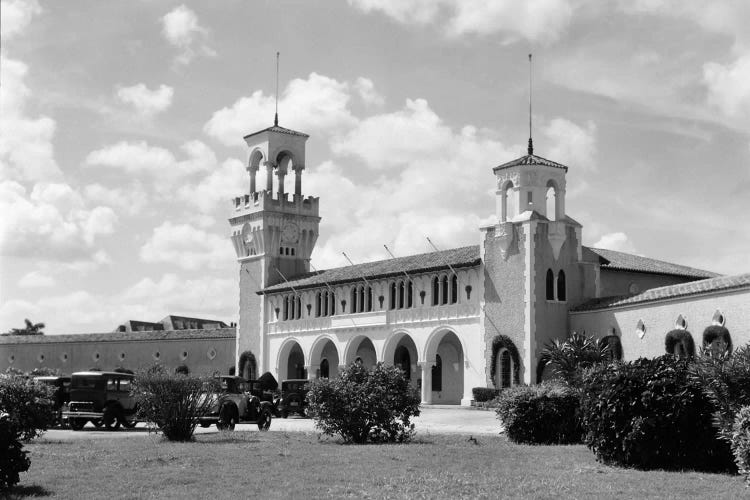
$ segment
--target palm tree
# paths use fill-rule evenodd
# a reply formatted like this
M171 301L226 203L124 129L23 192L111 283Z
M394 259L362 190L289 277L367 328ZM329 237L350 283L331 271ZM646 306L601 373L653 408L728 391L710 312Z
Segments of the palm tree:
M44 335L43 329L45 328L45 323L32 323L29 319L25 319L25 328L14 328L10 331L2 335Z
M597 364L610 361L609 344L600 344L595 338L574 332L569 338L563 341L557 339L545 345L541 355L540 362L550 365L554 373L559 376L569 385L576 385L580 378L581 369L590 368Z

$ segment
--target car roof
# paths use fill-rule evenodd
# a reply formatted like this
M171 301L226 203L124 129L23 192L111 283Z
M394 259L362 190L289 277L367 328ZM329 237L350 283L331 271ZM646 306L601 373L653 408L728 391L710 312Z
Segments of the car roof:
M101 371L84 371L82 372L76 372L71 375L74 376L116 376L129 377L133 377L136 375L132 374L119 372Z

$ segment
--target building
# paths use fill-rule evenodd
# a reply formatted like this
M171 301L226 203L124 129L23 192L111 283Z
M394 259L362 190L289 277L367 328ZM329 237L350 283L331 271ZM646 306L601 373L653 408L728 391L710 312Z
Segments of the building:
M54 369L66 374L92 369L111 370L118 368L137 370L160 364L171 371L180 366L188 367L189 372L198 374L227 373L235 363L235 346L236 328L220 321L169 315L159 322L129 320L116 328L114 332L64 335L0 336L0 373L10 368L26 372L39 368Z
M664 335L694 310L698 327L716 321L713 309L722 309L737 321L735 334L744 344L750 337L747 324L750 290L747 278L723 278L714 273L619 252L582 246L582 226L567 214L565 204L567 167L534 154L531 139L527 154L492 169L496 191L496 222L478 229L478 245L315 272L310 272L310 257L319 234L319 198L303 195L302 180L308 135L276 125L244 137L249 149L249 191L234 199L229 223L240 270L240 301L237 343L238 373L250 378L259 371L272 371L278 378L333 377L345 365L358 361L369 367L378 361L400 366L421 390L423 403L469 404L473 387L534 383L544 377L544 367L538 365L542 347L552 339L563 338L576 329L592 333L623 346L626 359L664 354ZM697 306L698 297L680 290L706 289L705 306ZM284 177L295 174L294 193L284 193ZM267 169L266 187L256 187L256 175L260 168ZM638 337L636 329L643 316L651 334ZM740 283L734 287L715 288L716 283ZM667 310L658 309L663 300L673 301Z

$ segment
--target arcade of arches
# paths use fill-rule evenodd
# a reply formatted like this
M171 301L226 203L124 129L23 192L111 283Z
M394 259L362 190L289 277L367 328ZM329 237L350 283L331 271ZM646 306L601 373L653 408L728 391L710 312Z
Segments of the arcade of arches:
M355 335L343 343L334 337L322 335L313 341L310 348L305 350L300 339L287 338L278 350L277 369L280 379L329 378L337 376L338 372L350 363L360 363L369 369L379 362L399 367L403 370L409 382L420 389L423 403L458 404L467 397L464 381L464 349L458 336L450 329L435 331L423 345L418 346L411 334L403 331L392 333L383 344L380 350L367 335Z

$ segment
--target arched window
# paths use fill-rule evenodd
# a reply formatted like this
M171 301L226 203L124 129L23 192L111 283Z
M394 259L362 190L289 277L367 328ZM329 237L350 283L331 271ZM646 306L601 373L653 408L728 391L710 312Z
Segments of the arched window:
M283 303L283 320L285 320L289 319L289 297L285 295Z
M563 270L560 270L558 274L557 283L557 301L566 301L566 289L565 274Z
M407 307L409 308L413 307L413 283L410 281L408 281L407 290Z
M553 182L549 181L547 184L546 201L546 215L549 220L554 221L560 218L557 213L557 194L555 186Z
M506 186L503 195L503 223L512 219L517 215L516 212L515 194L513 182L509 182Z
M449 292L448 283L448 279L447 275L444 275L441 280L441 305L447 304L448 302L448 290Z
M336 313L336 309L335 294L331 290L330 295L330 310L329 314L331 315L335 315Z
M405 299L405 285L403 281L399 281L398 286L398 308L401 309L404 307Z
M512 362L510 352L505 348L500 355L500 364L501 386L502 388L506 388L511 386Z
M322 295L319 291L316 295L316 305L315 314L316 318L321 316L322 304Z
M365 310L365 286L359 287L358 311L359 312L364 312Z
M440 356L436 354L436 360L435 365L431 368L432 376L432 391L442 391L442 361Z
M297 295L296 300L296 319L300 319L301 318L302 310L301 297Z
M552 270L548 269L546 276L546 300L554 300L554 274Z
M434 276L433 280L432 289L433 287L432 294L432 305L438 305L439 303L439 278Z
M367 302L366 309L368 312L372 311L372 304L373 300L372 289L368 285L367 290L367 294L366 298Z
M451 298L450 303L453 304L457 302L458 298L458 280L457 275L454 274L451 280Z
M329 293L327 290L324 294L323 299L323 316L328 316L329 314Z
M350 308L350 312L353 313L357 312L357 299L358 295L356 286L352 288L351 293Z
M396 302L397 296L396 285L395 281L390 284L390 288L389 307L391 309L395 309L396 307Z

